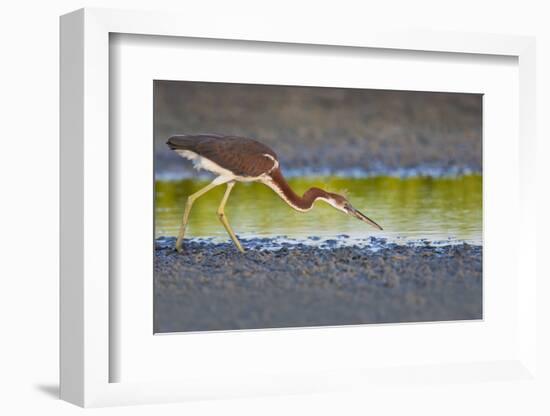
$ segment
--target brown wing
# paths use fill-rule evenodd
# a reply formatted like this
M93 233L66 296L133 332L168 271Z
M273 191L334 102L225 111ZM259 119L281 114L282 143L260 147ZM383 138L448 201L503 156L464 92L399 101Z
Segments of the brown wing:
M198 154L210 160L238 176L252 177L256 177L268 172L273 168L278 158L274 151L267 146L253 139L236 136L220 136L212 134L200 134L198 135L183 135L171 137L168 141L168 145L174 150L189 150Z

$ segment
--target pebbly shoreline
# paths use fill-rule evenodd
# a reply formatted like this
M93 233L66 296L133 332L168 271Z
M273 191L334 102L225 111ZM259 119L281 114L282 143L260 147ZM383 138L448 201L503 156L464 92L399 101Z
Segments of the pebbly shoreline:
M154 263L154 329L156 333L169 332L201 331L385 323L482 319L482 246L466 244L436 244L424 241L417 244L395 244L371 237L365 244L343 244L337 239L316 244L255 238L242 241L247 253L241 254L229 243L222 243L206 240L186 240L183 252L177 253L174 249L175 238L164 237L156 240Z

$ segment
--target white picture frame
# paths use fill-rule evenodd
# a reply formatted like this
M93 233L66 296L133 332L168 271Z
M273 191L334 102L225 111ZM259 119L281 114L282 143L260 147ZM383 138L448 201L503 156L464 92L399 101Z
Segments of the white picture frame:
M111 162L109 155L109 37L112 33L318 45L331 45L335 47L376 48L458 54L504 55L518 58L519 71L519 183L518 214L535 212L531 180L534 175L535 109L535 44L533 38L503 35L390 31L350 28L349 32L327 33L323 28L312 25L306 33L299 27L285 27L284 31L276 24L251 24L245 28L232 22L209 20L209 26L177 14L97 9L82 9L61 17L61 340L61 398L81 406L99 406L187 400L197 398L212 398L327 391L354 386L375 386L379 383L406 383L415 380L433 380L436 376L449 381L458 379L478 382L488 376L512 380L536 379L536 306L535 300L536 277L534 255L523 243L535 240L535 218L531 215L519 215L517 262L522 273L517 292L517 347L509 357L499 357L499 361L483 361L458 364L451 362L425 366L420 361L413 371L409 368L382 368L365 372L336 367L326 378L314 373L296 374L283 368L277 376L243 380L234 374L222 373L213 378L192 378L175 381L111 382L110 366L118 358L110 348L112 297L108 294L115 289L110 284L109 232L110 220L109 191ZM216 334L218 343L231 334ZM483 372L483 377L472 376L477 372ZM316 337L314 333L299 336Z

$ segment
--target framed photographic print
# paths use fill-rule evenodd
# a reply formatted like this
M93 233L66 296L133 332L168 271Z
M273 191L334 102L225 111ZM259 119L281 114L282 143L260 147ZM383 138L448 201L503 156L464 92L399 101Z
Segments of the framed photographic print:
M534 42L530 38L473 34L387 33L376 30L327 36L320 27L305 36L296 28L282 31L271 25L253 26L247 34L234 33L226 23L205 28L197 22L181 27L178 15L86 9L61 17L61 243L61 396L82 407L320 391L432 380L527 380L534 374L535 272L521 243L532 237L527 180L531 173L533 132L530 121L534 104Z
M219 330L282 328L383 323L482 319L482 94L451 93L154 80L155 195L154 333ZM191 131L233 132L229 136L217 133L176 134Z

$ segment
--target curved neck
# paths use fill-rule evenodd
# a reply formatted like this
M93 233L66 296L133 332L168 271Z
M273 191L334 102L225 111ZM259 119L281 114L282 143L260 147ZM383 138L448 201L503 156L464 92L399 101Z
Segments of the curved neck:
M322 198L328 199L328 193L320 188L311 188L305 192L303 196L300 196L295 193L286 181L281 172L280 169L276 168L270 174L271 180L265 183L271 188L290 206L296 210L302 212L310 210L317 199Z

